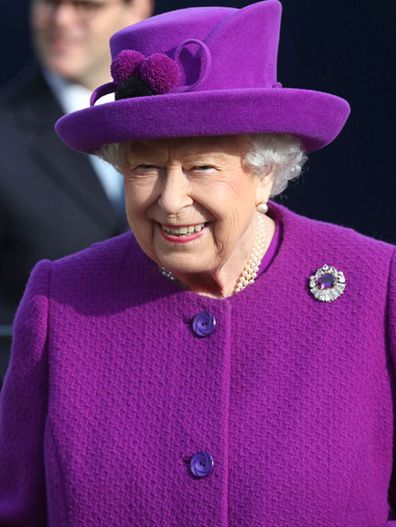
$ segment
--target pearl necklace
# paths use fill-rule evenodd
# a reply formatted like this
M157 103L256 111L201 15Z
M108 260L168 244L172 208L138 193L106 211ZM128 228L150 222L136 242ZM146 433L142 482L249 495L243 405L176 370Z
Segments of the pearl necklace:
M254 283L264 254L266 242L266 235L264 218L264 214L258 213L256 240L253 249L245 266L234 288L234 293L240 292L250 284ZM176 278L172 272L161 266L160 270L163 275L170 280L176 281Z
M257 230L255 243L251 254L235 286L234 291L235 293L239 292L255 281L264 253L266 242L266 234L263 214L258 213Z

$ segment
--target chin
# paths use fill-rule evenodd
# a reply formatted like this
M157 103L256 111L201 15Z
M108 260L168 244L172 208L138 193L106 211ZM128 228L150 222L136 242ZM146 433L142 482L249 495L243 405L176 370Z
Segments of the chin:
M215 271L217 267L208 263L210 262L197 261L197 259L189 258L185 258L179 257L181 258L170 258L172 259L162 258L160 265L175 274L183 275L186 274L192 275L195 274L209 274Z
M47 54L45 62L49 70L66 79L74 79L79 78L82 69L80 61L81 55L72 50L62 49L52 49Z
M51 70L58 75L64 79L72 81L79 77L75 69L75 64L71 65L69 60L65 61L65 60L55 58L51 62Z

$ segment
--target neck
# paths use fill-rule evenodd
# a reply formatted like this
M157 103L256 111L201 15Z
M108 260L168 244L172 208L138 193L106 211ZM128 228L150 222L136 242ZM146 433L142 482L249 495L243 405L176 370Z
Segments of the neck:
M230 257L222 267L210 273L196 273L189 275L175 275L175 278L181 282L184 286L198 294L215 298L225 298L233 295L238 290L237 286L247 263L255 247L255 243L257 239L257 219L252 226L254 233L250 243L245 242L244 246L239 247L239 251L234 257ZM265 229L265 243L261 247L258 261L260 262L267 251L275 231L275 224L273 220L267 216L263 216L263 221ZM242 266L239 255L242 253L246 254Z

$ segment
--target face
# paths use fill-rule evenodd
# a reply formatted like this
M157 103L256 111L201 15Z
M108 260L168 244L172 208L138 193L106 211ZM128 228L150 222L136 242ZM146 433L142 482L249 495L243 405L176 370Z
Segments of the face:
M92 90L107 80L110 74L109 63L110 65L109 38L113 33L126 26L137 22L151 14L151 0L32 0L32 24L34 44L40 60L45 67L64 78L79 83Z
M201 273L214 273L228 264L242 268L254 243L256 228L256 203L269 198L270 186L267 178L259 179L250 173L243 163L246 141L245 137L230 137L177 139L131 143L127 161L123 168L128 220L139 244L145 253L159 265L178 275Z

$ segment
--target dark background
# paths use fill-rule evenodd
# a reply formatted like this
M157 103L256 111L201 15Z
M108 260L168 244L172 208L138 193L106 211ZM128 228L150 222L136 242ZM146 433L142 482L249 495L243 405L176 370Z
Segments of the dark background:
M292 183L280 201L292 209L315 218L350 226L368 235L396 243L395 182L394 141L395 101L396 85L394 72L396 61L395 51L396 3L392 0L371 1L365 0L283 0L284 7L279 58L278 79L284 86L328 91L346 98L351 104L352 114L342 134L332 145L310 156L310 161L298 183ZM31 57L28 26L28 0L1 0L5 15L0 23L1 49L0 85L4 84L26 65ZM157 13L183 7L210 5L226 5L241 7L253 3L249 1L182 1L162 0L157 3Z

